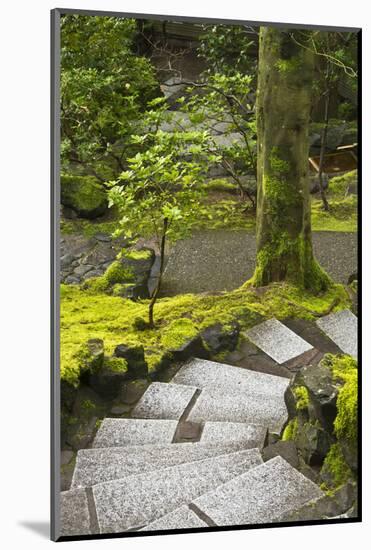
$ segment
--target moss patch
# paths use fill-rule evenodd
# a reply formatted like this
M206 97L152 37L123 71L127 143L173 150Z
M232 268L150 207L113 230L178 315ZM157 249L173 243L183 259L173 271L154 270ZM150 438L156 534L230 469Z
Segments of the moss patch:
M321 488L325 490L337 488L353 477L350 469L344 458L339 444L337 443L332 445L326 457L321 470L321 475L327 479L332 480L322 484Z
M79 358L80 349L89 339L98 338L103 339L106 356L112 355L115 347L122 343L129 345L143 345L145 352L145 357L150 370L155 370L164 354L174 347L174 339L179 347L197 332L212 325L219 323L226 327L237 319L243 330L257 324L262 318L270 318L274 316L279 319L291 316L312 319L318 314L324 314L336 299L337 303L333 311L349 306L349 297L342 285L336 285L318 297L285 284L276 284L264 289L256 290L246 285L234 291L215 295L191 294L159 299L156 308L157 329L150 329L143 326L140 331L136 328L135 319L148 319L148 300L134 302L130 300L108 295L94 287L85 290L73 285L61 285L61 378L74 385L78 385L82 364Z
M295 418L291 420L290 420L284 430L284 431L282 435L282 440L284 441L295 440L296 436L297 436L298 424L298 420L299 419Z
M339 390L337 401L337 415L334 424L335 434L338 439L345 439L352 444L356 444L357 440L358 426L358 376L357 361L350 356L344 355L337 355L327 354L323 360L324 364L330 368L335 379L338 379L341 386Z
M299 386L292 389L296 399L296 408L298 411L301 410L308 408L309 402L309 394L308 389L304 386Z
M90 218L102 215L106 211L108 204L106 193L98 183L94 177L89 176L61 175L61 200L62 204L75 210L80 216Z

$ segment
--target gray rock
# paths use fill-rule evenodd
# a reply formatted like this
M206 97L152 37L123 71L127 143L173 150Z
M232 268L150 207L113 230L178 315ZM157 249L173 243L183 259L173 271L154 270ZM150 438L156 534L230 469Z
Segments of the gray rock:
M205 344L207 349L213 354L218 353L223 350L228 350L233 351L237 346L238 342L239 330L239 326L235 323L231 325L229 329L227 329L222 325L218 323L209 327L202 332L201 336Z
M90 271L93 270L93 266L91 265L79 265L78 267L74 269L74 275L81 277L83 276Z
M67 276L64 282L67 284L79 284L80 282L80 278L73 276Z
M61 525L60 536L86 535L91 534L90 523L90 518L88 506L88 502L85 489L75 489L60 493L60 523Z
M132 417L143 418L170 419L179 420L198 388L190 386L157 382L153 382L146 391L137 404L132 412Z
M124 403L130 405L136 403L143 394L149 385L148 381L144 379L138 379L125 383L123 387L120 396L120 400Z
M94 235L94 237L95 239L101 242L111 242L112 240L112 236L108 234L104 233L98 233Z
M126 413L130 412L131 408L129 405L121 404L123 405L116 405L111 408L110 413L117 416L126 414Z
M280 456L294 468L298 468L299 464L298 454L296 446L293 441L282 441L280 440L275 443L269 445L262 450L263 461L267 461L277 456Z
M258 325L257 325L245 332L245 334L253 343L264 351L268 355L274 359L277 363L281 364L302 354L313 348L310 344L297 335L276 319L270 319Z
M356 501L357 497L357 493L356 484L348 482L332 493L313 500L305 504L298 509L285 514L278 518L278 521L282 522L295 521L309 521L333 518L342 517L348 517L349 510Z
M226 444L213 442L209 444L199 442L189 443L176 443L148 445L135 445L124 447L118 447L95 449L83 449L78 452L71 488L85 487L104 482L127 478L128 476L157 471L161 469L223 455L227 455L242 450L247 450L250 446L240 442Z
M109 533L120 532L134 528L138 529L174 510L184 504L188 503L205 492L211 490L256 466L261 463L260 453L256 450L246 450L227 455L189 463L129 477L125 479L95 485L92 489L96 506L97 515L101 533Z
M63 465L67 465L70 462L74 455L73 451L67 450L65 450L61 452L61 458L60 463L63 467Z
M139 531L156 531L160 530L162 531L167 530L193 528L204 528L209 526L201 519L187 506L184 505L173 511L143 528Z
M244 448L257 448L262 449L265 441L267 431L266 427L236 422L205 422L202 432L200 442L205 443L223 444L232 443L239 443L244 445Z
M357 318L351 311L347 309L330 314L317 320L316 323L335 343L343 352L357 358Z
M175 349L170 350L173 357L175 361L184 361L190 358L195 356L204 358L209 357L209 352L206 348L200 334L187 341L179 347Z
M93 269L85 274L82 278L84 279L82 280L87 280L92 278L95 277L101 276L103 273L103 271L101 270Z
M207 493L194 500L193 504L209 517L217 525L247 525L261 523L269 523L275 521L277 517L301 507L305 503L322 496L322 491L313 483L301 474L280 457L277 457L228 482L214 490Z
M63 256L61 256L60 261L60 268L63 269L61 270L66 269L74 262L75 258L72 254L68 254L68 253Z
M177 426L177 421L171 420L126 419L106 418L101 425L97 433L93 443L93 448L112 447L119 447L129 445L142 445L149 444L170 443L173 439Z

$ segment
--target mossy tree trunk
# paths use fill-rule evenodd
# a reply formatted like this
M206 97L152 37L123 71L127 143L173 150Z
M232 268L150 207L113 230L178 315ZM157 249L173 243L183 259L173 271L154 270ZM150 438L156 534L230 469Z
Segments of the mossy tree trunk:
M257 238L257 256L256 267L252 282L256 286L264 286L273 282L286 281L317 292L326 289L330 281L313 256L311 230L309 183L308 178L308 136L313 74L313 58L310 51L298 45L292 37L292 33L273 28L262 27L260 33L259 65L257 109L258 157Z
M160 259L159 274L156 286L150 300L149 305L149 328L155 328L154 317L154 308L160 292L161 288L163 275L165 264L165 254L166 238L169 226L169 222L168 218L164 218L163 223L163 227L161 239L160 244Z

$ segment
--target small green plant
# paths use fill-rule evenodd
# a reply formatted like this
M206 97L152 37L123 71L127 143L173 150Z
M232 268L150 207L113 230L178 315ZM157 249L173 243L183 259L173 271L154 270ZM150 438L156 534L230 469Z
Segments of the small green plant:
M197 217L199 201L202 193L200 183L204 176L207 164L215 157L207 149L207 132L179 132L167 133L158 129L164 107L158 107L147 120L147 128L154 124L153 130L144 135L133 136L133 141L142 145L143 151L128 160L129 169L121 173L118 181L112 183L112 188L109 194L111 204L116 205L121 215L120 227L117 232L124 231L126 235L132 236L132 228L135 227L136 235L155 235L160 253L160 261L158 281L148 306L149 327L154 329L154 309L161 288L165 256L165 248L168 240L175 240L185 235L191 229L192 219ZM141 252L131 252L138 256Z

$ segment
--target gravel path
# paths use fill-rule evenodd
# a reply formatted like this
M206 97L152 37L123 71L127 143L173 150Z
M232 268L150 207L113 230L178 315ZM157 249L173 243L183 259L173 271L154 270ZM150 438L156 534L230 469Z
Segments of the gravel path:
M171 250L165 272L162 296L174 295L182 293L193 293L231 290L238 287L252 275L255 262L256 247L254 234L241 231L214 230L195 232L192 237L178 242ZM320 263L336 282L347 283L349 275L357 271L357 234L340 232L315 232L313 236L314 247L315 253Z

